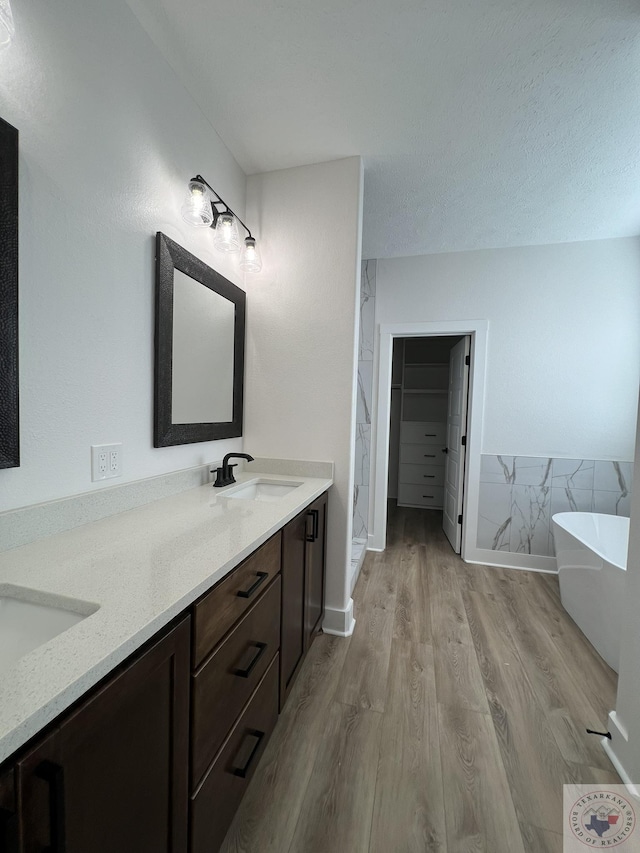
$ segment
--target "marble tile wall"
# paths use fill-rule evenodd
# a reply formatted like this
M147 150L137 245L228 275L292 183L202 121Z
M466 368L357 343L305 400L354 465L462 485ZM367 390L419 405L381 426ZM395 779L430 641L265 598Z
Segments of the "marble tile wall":
M480 503L477 544L479 548L554 557L551 517L554 513L566 511L588 511L629 516L633 473L633 464L629 462L512 456L483 455L480 481Z
M375 322L376 260L362 261L362 271L360 301L360 322L356 424L355 469L353 509L353 539L367 539L368 530L369 482L371 435L371 412L373 381L373 361Z

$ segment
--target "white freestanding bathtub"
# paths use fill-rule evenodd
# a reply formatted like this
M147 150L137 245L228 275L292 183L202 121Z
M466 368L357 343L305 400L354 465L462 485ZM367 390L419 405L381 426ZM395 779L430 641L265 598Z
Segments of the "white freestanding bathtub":
M561 597L563 606L604 660L617 672L619 668L620 628L625 591L629 522L628 518L611 515L581 512L556 513L552 518Z

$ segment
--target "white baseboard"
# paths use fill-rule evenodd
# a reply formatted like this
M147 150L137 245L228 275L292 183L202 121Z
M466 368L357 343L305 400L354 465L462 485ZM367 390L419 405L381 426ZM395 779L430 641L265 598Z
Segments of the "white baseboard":
M324 633L336 636L345 637L352 636L355 625L355 620L353 614L353 601L351 598L345 610L326 607L323 622L322 629Z
M463 559L468 563L498 567L557 574L557 565L555 557L499 551L488 549L475 548L469 550Z

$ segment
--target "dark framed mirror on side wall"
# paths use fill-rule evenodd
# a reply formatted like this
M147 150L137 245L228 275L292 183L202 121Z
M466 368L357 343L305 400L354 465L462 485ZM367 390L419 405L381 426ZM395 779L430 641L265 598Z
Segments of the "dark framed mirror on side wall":
M246 294L242 290L159 231L156 238L155 401L154 446L159 447L242 436Z

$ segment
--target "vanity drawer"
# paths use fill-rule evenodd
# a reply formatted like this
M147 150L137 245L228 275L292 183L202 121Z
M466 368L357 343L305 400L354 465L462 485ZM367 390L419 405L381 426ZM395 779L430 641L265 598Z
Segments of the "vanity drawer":
M446 423L440 422L423 422L405 421L401 423L400 441L404 443L425 444L435 444L446 445Z
M279 688L278 682L279 662L277 654L207 773L201 785L191 800L191 853L215 853L219 850L239 804L249 784L278 718L278 706Z
M191 783L195 787L218 750L245 704L272 661L280 642L281 581L279 575L219 647L205 662L192 678Z
M280 571L281 557L281 530L251 555L194 606L194 640L193 663L194 667L198 666L269 584L272 578Z
M442 508L444 496L444 488L419 485L403 484L399 484L398 491L398 503L408 505L429 507Z
M442 451L444 444L440 446L429 446L414 444L400 444L400 463L420 464L424 464L432 466L444 466L445 462L445 455Z
M444 486L444 474L445 468L441 466L414 464L400 464L399 473L399 482L402 484L410 484L432 486Z

